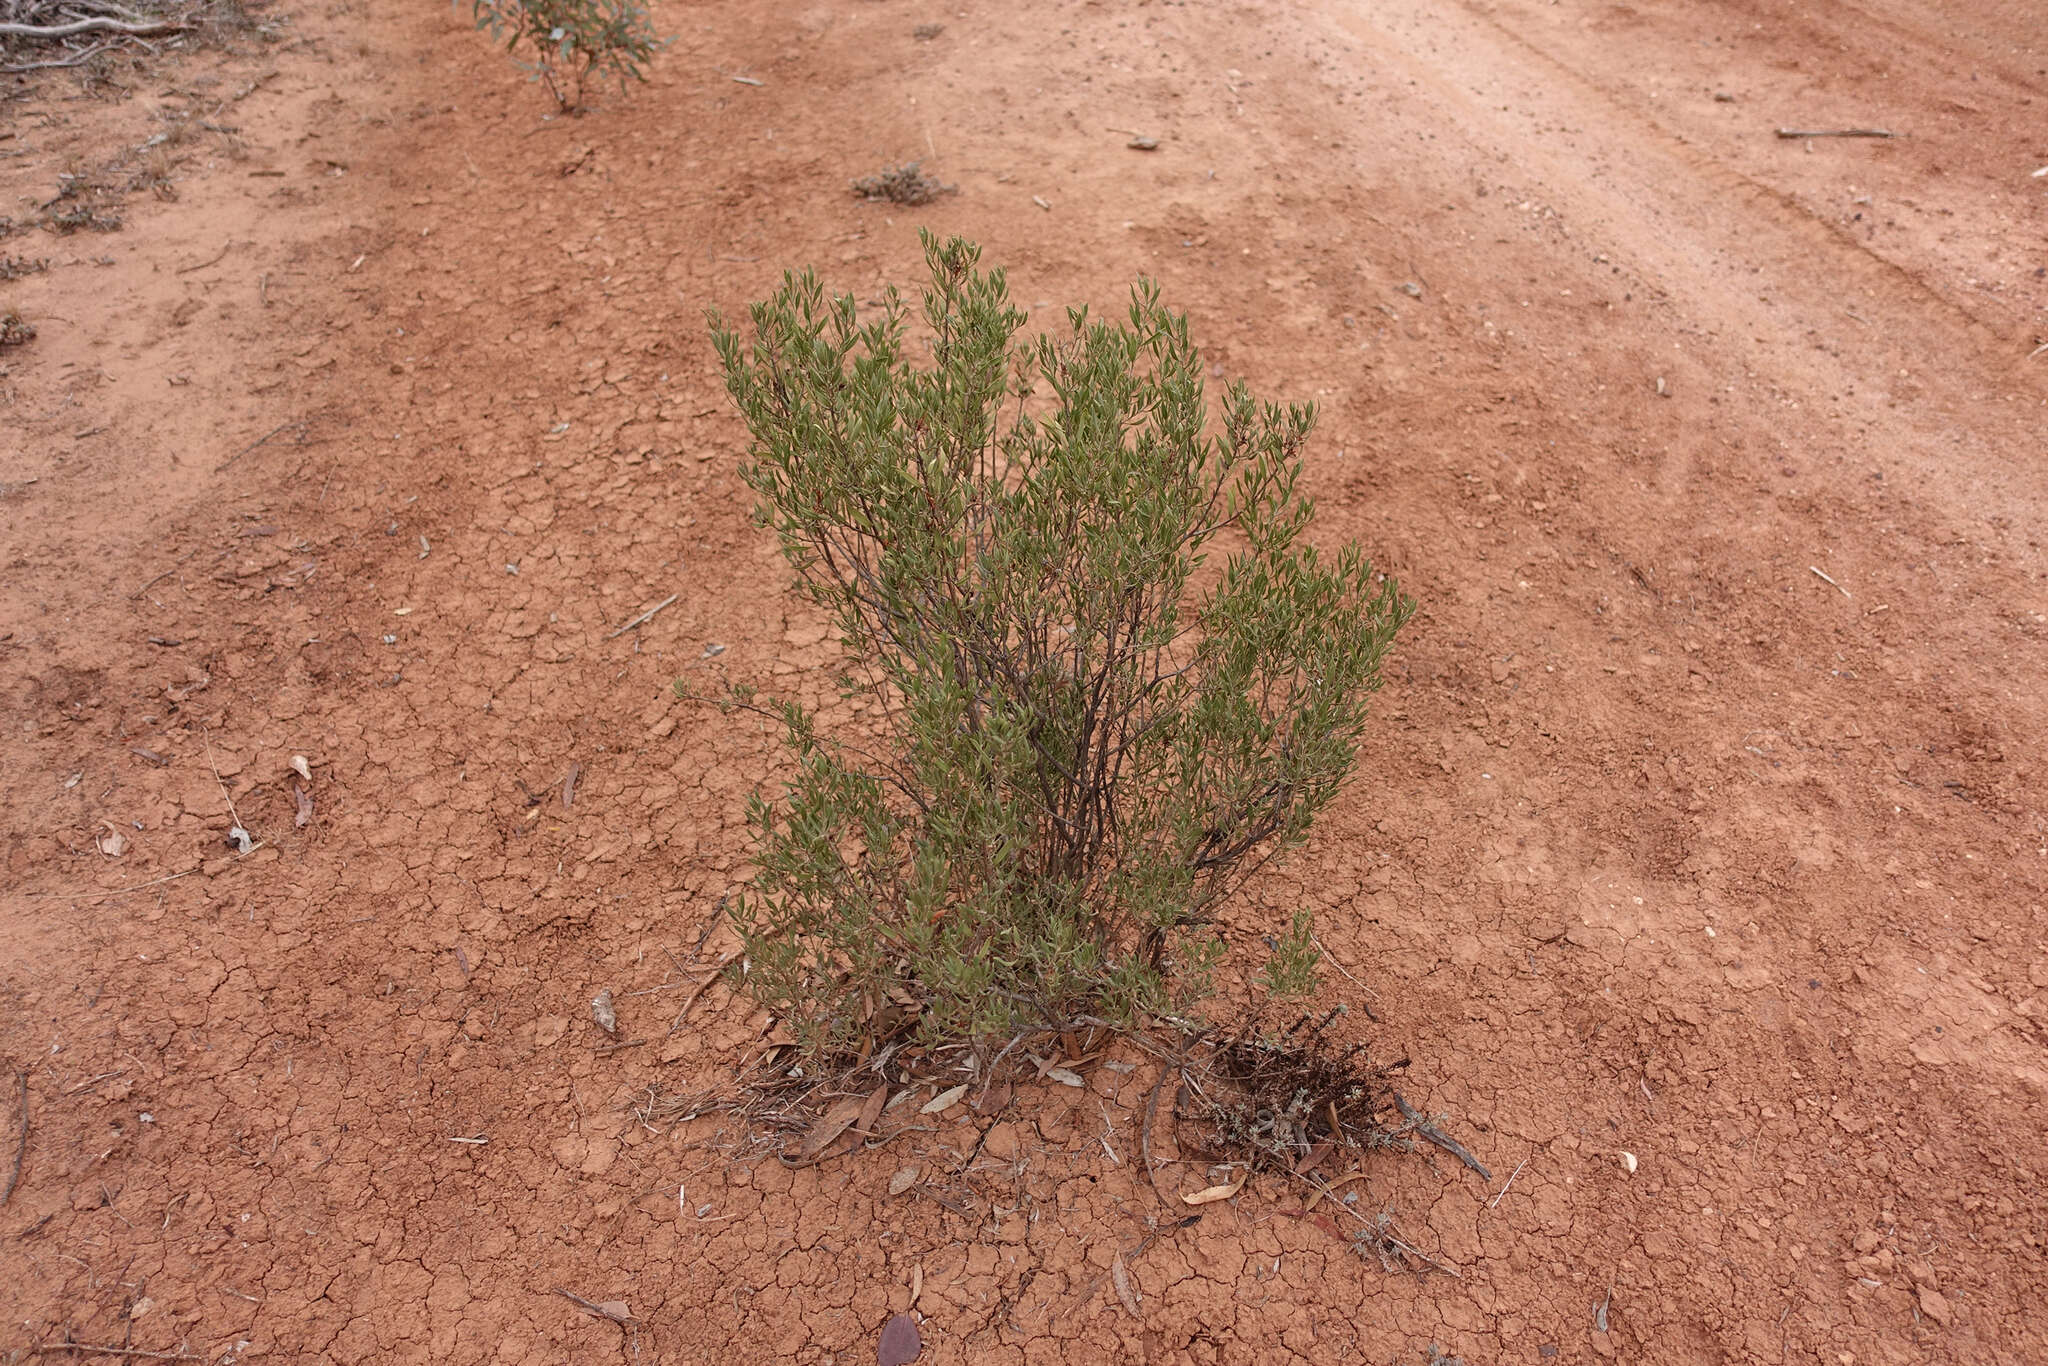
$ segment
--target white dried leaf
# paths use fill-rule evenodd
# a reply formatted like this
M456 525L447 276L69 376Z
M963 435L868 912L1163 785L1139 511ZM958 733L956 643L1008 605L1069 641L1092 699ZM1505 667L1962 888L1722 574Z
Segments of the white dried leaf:
M591 1002L592 1019L608 1034L617 1034L618 1023L611 990L608 988L601 991Z
M1182 1197L1187 1205L1199 1205L1227 1200L1236 1195L1243 1187L1249 1174L1249 1167L1240 1167L1232 1179L1222 1184L1212 1186Z
M1111 1268L1111 1279L1118 1298L1128 1312L1134 1317L1140 1317L1141 1299L1134 1288L1121 1252L1115 1255Z
M969 1089L969 1084L963 1083L940 1093L920 1107L920 1114L928 1115L942 1113L960 1101L966 1094Z

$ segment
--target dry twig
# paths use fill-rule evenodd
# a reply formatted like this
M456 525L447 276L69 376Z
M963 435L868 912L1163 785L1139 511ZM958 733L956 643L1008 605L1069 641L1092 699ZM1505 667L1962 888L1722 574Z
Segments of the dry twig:
M268 432L233 455L216 467L215 473L223 472L245 456L265 445L275 437L288 430L304 427L310 419L298 419L282 424Z
M650 620L661 611L678 600L680 595L676 592L659 603L640 614L608 634L607 639L614 639Z
M18 1184L24 1161L30 1130L29 1101L26 1072L17 1069L16 1075L20 1110L20 1130L15 1158L4 1191L0 1191L0 1206L4 1206L9 1201Z
M710 986L722 976L725 968L732 960L732 955L729 954L722 958L709 974L699 983L684 1001L668 1031L670 1036L681 1028L691 1009Z
M37 1345L32 1349L36 1354L69 1353L161 1360L204 1360L202 1354L179 1351L155 1351L123 1346L63 1342Z
M1857 128L1810 130L1779 128L1775 134L1781 139L1797 139L1835 137L1850 138L1873 138L1890 139L1900 135L1890 130L1871 128Z
M1453 1155L1487 1181L1491 1179L1489 1169L1476 1158L1470 1151L1429 1122L1398 1093L1394 1092L1393 1097L1395 1105L1416 1134Z
M1488 1208L1494 1208L1498 1205L1522 1170L1526 1166L1529 1159L1525 1158L1517 1166L1498 1193L1489 1201Z

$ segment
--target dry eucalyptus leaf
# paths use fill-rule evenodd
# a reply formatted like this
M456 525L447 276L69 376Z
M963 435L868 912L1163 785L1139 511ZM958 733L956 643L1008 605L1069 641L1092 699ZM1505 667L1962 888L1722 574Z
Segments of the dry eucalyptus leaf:
M1043 1075L1046 1079L1065 1085L1079 1088L1085 1085L1083 1078L1067 1068L1054 1066L1046 1069Z
M889 1094L887 1085L875 1089L867 1098L860 1112L855 1127L856 1132L864 1137L871 1137L875 1126L886 1106Z
M910 1307L914 1309L921 1295L924 1274L922 1262L915 1264L910 1291Z
M294 827L302 829L312 822L314 814L314 803L304 787L294 784L293 790L295 809Z
M1121 1251L1115 1255L1111 1268L1111 1279L1118 1298L1129 1313L1134 1317L1139 1317L1141 1300L1135 1291Z
M960 1101L969 1089L969 1084L963 1083L940 1093L920 1107L920 1114L928 1115L941 1113Z
M921 1169L917 1164L904 1168L895 1173L890 1180L887 1190L892 1197L901 1194L917 1182L921 1174Z
M305 756L294 754L289 761L289 766L301 778L310 784L312 780L309 763Z
M597 1318L601 1318L623 1326L631 1323L634 1319L625 1301L614 1301L596 1302L558 1287L553 1292L568 1300L583 1312Z
M130 845L125 835L110 821L103 820L101 823L107 832L97 838L97 846L102 854L111 857L117 857L124 853Z
M591 1002L592 1019L608 1034L617 1034L618 1023L611 990L608 988L601 991Z
M877 1366L904 1366L916 1360L921 1353L922 1345L921 1337L914 1318L905 1312L891 1317L883 1326L878 1349Z
M1192 1206L1227 1200L1234 1196L1244 1187L1250 1168L1239 1168L1236 1176L1226 1184L1212 1186L1182 1197L1185 1203Z
M842 1099L831 1107L806 1136L799 1150L799 1155L804 1158L814 1157L860 1118L869 1100L868 1096L850 1096Z

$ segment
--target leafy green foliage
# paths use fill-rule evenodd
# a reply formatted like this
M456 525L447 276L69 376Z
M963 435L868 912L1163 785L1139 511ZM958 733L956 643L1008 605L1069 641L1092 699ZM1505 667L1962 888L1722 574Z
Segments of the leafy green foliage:
M1272 941L1272 950L1261 980L1269 996L1275 999L1305 998L1314 992L1318 983L1316 968L1322 956L1314 941L1312 912L1305 908L1296 912L1287 931Z
M563 113L580 110L587 82L593 77L617 79L623 89L626 79L645 81L644 67L666 42L656 37L647 7L638 0L471 0L475 24L513 52L525 43L535 60L521 63L535 79L543 81Z
M1221 434L1210 434L1201 362L1180 316L1141 280L1123 322L1103 323L1074 308L1064 333L1025 340L1001 271L980 272L974 245L926 237L930 366L912 362L906 309L893 290L869 322L805 271L751 310L751 343L713 316L715 346L754 445L744 472L807 600L830 616L846 656L841 690L865 709L857 732L828 739L796 704L773 706L795 762L783 796L751 803L758 871L736 910L753 995L783 1015L810 1050L849 1049L914 1019L933 1037L981 1037L1095 1012L1128 1020L1199 995L1223 950L1209 927L1219 905L1268 857L1297 845L1350 773L1383 655L1413 606L1352 546L1327 555L1304 539L1314 508L1298 486L1312 410L1257 403L1240 383L1221 402Z

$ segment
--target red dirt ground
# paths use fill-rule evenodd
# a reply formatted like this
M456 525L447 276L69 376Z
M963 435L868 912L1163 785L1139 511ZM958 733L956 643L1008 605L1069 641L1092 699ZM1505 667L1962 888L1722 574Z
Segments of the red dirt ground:
M666 3L652 84L566 120L445 6L346 0L240 55L195 56L93 89L49 73L0 88L0 187L21 219L73 168L127 165L169 109L237 129L176 143L166 201L132 194L122 232L0 241L51 268L0 288L41 334L0 354L1 1049L27 1079L26 1154L0 1226L0 1361L70 1338L225 1360L860 1362L914 1294L930 1361L1427 1362L1434 1345L1469 1362L2037 1362L2047 1359L2048 966L2043 438L2048 390L2048 10L2030 0L1708 0L1175 4ZM811 688L822 657L734 475L744 438L722 395L700 314L762 296L786 264L862 293L917 279L916 225L977 237L1026 303L1116 302L1133 274L1157 275L1222 373L1325 409L1311 468L1325 539L1359 538L1418 595L1356 787L1316 840L1233 920L1240 946L1304 903L1341 968L1328 986L1493 1175L1415 1156L1377 1161L1361 1201L1458 1274L1414 1277L1360 1261L1265 1182L1134 1254L1159 1206L1131 1151L1149 1070L1110 1071L802 1172L721 1155L714 1121L650 1126L634 1107L729 1076L763 1023L720 984L670 1033L700 930L744 870L743 802L773 760L760 731L670 703L679 672ZM857 202L847 180L914 155L960 192L917 211ZM606 1052L586 1003L608 986L633 1047ZM1777 139L1774 128L1875 125L1900 139ZM0 1079L0 1173L21 1130L11 1068ZM630 1305L630 1330L581 1314L553 1288ZM310 760L312 820L297 827L291 755ZM1129 1252L1135 1316L1102 1279ZM262 847L230 857L236 818Z

